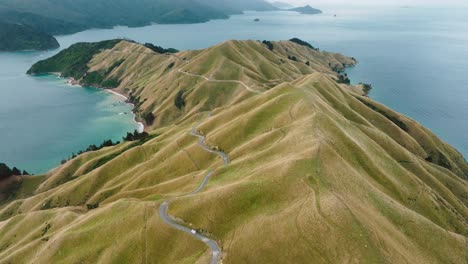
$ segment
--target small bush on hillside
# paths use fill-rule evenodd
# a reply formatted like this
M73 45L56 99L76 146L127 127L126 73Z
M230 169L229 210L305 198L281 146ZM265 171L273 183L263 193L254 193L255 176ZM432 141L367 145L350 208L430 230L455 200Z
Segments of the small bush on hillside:
M318 51L319 49L314 47L309 43L302 40L298 38L294 38L290 39L290 41L300 45L305 46L314 50Z
M346 73L344 74L342 74L338 75L338 79L337 81L338 83L347 84L349 85L351 82Z
M263 44L267 46L269 50L273 51L274 47L273 43L270 41L265 40L261 42L263 43Z
M363 91L364 95L366 95L367 96L372 89L372 85L370 84L365 83L361 83L359 84L363 86Z
M153 113L152 112L148 112L143 115L143 119L145 120L146 124L151 125L152 125L155 119L155 117Z
M186 103L183 97L184 93L183 89L182 91L181 89L177 94L174 101L175 106L179 109L183 109L181 108L185 107Z

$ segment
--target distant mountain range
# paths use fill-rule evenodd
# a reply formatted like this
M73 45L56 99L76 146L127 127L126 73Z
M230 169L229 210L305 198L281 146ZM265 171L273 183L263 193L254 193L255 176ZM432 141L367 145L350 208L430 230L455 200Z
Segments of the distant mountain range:
M48 34L32 28L28 26L19 24L15 24L3 21L0 20L0 51L32 50L45 50L58 48L59 44L56 39L52 36Z
M0 0L0 17L5 23L25 26L36 35L47 33L51 35L69 34L92 28L110 28L116 25L123 25L131 27L145 26L151 23L169 24L184 23L199 23L208 21L212 19L224 19L233 14L238 14L245 10L265 11L270 10L277 10L277 8L262 0L131 0L63 0L59 1L51 0ZM38 48L46 44L42 42ZM14 33L9 39L14 39ZM5 42L3 38L0 42Z

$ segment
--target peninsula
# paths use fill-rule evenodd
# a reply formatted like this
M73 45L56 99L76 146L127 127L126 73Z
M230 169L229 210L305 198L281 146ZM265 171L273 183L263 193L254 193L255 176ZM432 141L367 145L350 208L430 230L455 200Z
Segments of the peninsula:
M352 86L342 70L357 63L355 59L340 54L321 51L305 41L296 38L291 41L227 41L202 50L157 52L141 44L124 40L77 44L51 58L36 63L29 73L61 72L81 83L95 81L132 99L141 114L154 116L145 137L81 154L48 174L23 179L16 195L0 204L0 263L117 263L148 262L171 263L310 263L312 259L319 263L464 263L466 255L466 237L468 164L455 149L413 120L365 96L364 86ZM74 57L77 52L89 54L78 61Z

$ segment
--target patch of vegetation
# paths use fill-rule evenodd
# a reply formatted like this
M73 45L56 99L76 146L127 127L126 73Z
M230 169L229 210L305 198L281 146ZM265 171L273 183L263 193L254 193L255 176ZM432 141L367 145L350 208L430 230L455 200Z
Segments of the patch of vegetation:
M0 180L8 178L12 176L18 176L25 175L29 175L29 173L24 170L22 171L15 167L14 166L11 170L6 164L3 163L0 163Z
M146 124L151 126L153 123L155 119L155 118L154 114L150 111L148 112L144 114L143 113L143 118L146 123Z
M93 170L102 166L120 155L126 151L127 151L135 147L142 145L152 139L158 136L159 135L148 135L148 136L138 141L133 141L130 145L119 151L118 152L107 155L106 156L99 159L93 166L93 167L85 171L84 174L86 174Z
M316 48L309 43L298 38L293 38L288 41L290 41L300 45L305 46L316 51L320 51L318 50L320 49Z
M52 227L50 223L46 223L46 225L42 231L41 236L42 237L49 231L51 227Z
M135 141L142 140L148 137L150 135L146 132L141 132L141 133L136 130L135 129L133 133L127 132L127 135L123 138L125 142L126 141Z
M167 67L167 69L172 69L175 65L175 63L174 62L170 63Z
M175 53L179 52L179 50L172 48L170 48L166 49L159 46L156 46L150 43L145 43L144 46L148 48L157 53L163 54L166 53Z
M183 99L184 91L182 90L180 90L177 94L174 101L175 106L179 109L183 109L181 108L185 107L186 103L184 97Z
M372 89L372 85L367 83L358 83L363 86L363 92L366 97Z
M288 59L294 61L296 61L297 63L298 60L296 56L288 56Z
M270 51L273 51L274 50L274 46L272 42L271 41L263 40L262 43L267 46Z
M439 151L435 152L431 152L427 158L425 160L432 163L436 164L450 170L452 169L452 165L450 163L447 157Z
M120 86L121 81L115 78L109 78L101 82L100 86L106 88L115 88L119 86Z
M62 51L50 58L36 63L28 70L27 74L36 74L56 72L60 72L63 77L70 77L79 80L86 74L89 69L87 65L94 55L104 50L113 48L117 44L123 40L121 39L113 39L115 40L110 40L93 43L77 43ZM91 77L93 78L100 79L97 75Z
M65 164L68 161L75 158L80 155L84 153L95 151L99 150L105 147L114 146L120 144L120 142L119 141L115 142L109 139L110 140L105 140L99 145L92 144L88 146L85 150L81 150L76 153L72 153L71 157L69 159L63 160L62 159L61 164Z
M106 74L104 75L110 74L114 69L118 67L124 62L125 62L125 59L120 59L118 60L111 65L107 70Z
M351 81L348 77L346 73L342 74L340 74L339 73L338 78L337 82L343 84L348 84L348 86L351 82Z
M368 107L382 115L391 121L403 130L407 132L409 131L408 126L403 122L396 117L390 114L383 110L382 110L373 104L361 98L357 97L356 98Z
M87 210L91 210L99 208L99 203L96 203L92 204L86 204Z

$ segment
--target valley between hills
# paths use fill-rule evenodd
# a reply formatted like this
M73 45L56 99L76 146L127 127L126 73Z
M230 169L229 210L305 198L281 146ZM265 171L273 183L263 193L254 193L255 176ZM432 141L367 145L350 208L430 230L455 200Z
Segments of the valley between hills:
M19 177L7 200L0 205L0 263L321 263L466 263L468 244L467 239L468 165L460 153L415 121L390 109L366 96L365 85L350 85L342 70L358 62L353 58L320 50L296 39L292 41L228 41L206 49L182 51L152 49L129 40L114 40L97 43L80 43L32 66L28 74L57 72L84 85L109 88L127 96L135 106L135 112L146 125L147 137L81 154L46 175Z

